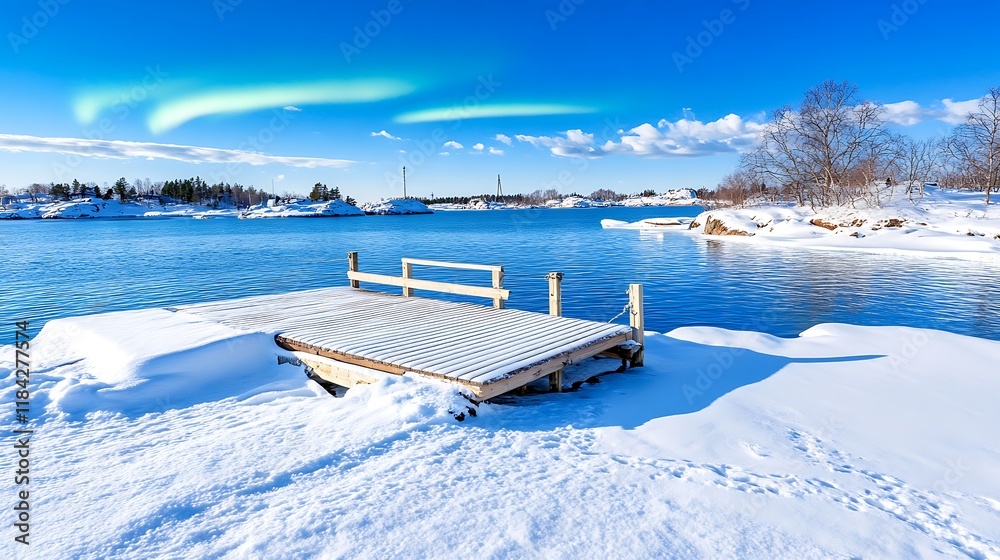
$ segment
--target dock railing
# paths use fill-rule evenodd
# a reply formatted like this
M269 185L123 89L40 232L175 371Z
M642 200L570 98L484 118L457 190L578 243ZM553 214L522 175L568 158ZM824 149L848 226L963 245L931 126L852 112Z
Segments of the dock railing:
M494 308L504 308L504 302L510 298L510 291L503 289L504 270L502 266L459 263L406 258L402 258L402 276L392 276L358 271L358 252L349 252L348 257L349 268L348 275L351 287L360 289L360 281L401 287L405 297L412 297L415 289L432 291L492 299ZM418 279L413 277L413 265L444 268L491 271L492 287L478 286Z

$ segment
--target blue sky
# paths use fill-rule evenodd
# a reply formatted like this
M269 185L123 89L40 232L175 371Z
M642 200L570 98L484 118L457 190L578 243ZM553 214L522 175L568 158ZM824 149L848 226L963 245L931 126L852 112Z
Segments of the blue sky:
M6 0L0 8L0 183L13 190L34 182L85 180L112 183L117 177L163 179L199 175L206 178L300 192L319 180L364 200L402 194L398 170L406 165L409 195L468 194L493 191L497 172L503 175L505 192L528 192L540 187L585 193L605 187L623 192L713 185L732 168L768 112L799 100L805 89L827 79L855 81L864 97L887 104L894 125L918 137L945 133L989 87L1000 85L1000 58L993 32L1000 10L994 2L924 0L811 3L721 0L699 2L481 1L264 2L260 0L178 0L171 2L83 2L79 0Z

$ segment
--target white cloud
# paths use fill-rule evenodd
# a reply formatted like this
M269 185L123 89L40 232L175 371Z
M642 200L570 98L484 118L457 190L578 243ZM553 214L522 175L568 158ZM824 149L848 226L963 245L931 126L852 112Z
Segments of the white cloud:
M456 105L452 107L445 107L416 111L398 115L394 121L398 123L415 123L453 121L468 119L510 117L521 117L559 115L584 114L596 112L595 108L591 107L575 106L559 104L530 103L520 104L479 104L472 106Z
M956 101L950 98L945 98L938 103L928 106L924 106L914 101L909 100L883 105L885 112L884 117L889 122L905 126L912 126L928 120L939 120L954 125L963 123L969 114L978 110L981 99L974 99L963 101Z
M0 134L0 150L10 152L57 153L108 159L152 158L179 161L190 163L231 163L255 165L280 164L294 167L311 168L323 167L332 168L343 168L357 162L351 160L292 156L274 156L250 151L158 143L74 138L51 138L22 135Z
M283 181L285 179L285 175L284 174L280 174L275 177L275 179L278 183L279 182Z
M982 98L964 101L953 101L950 97L942 100L943 107L937 116L938 119L953 125L964 123L969 114L977 111Z
M383 137L387 139L394 140L404 140L401 138L393 135L389 133L384 129L378 132L372 132L369 134L373 137Z
M593 157L601 155L594 146L594 134L585 133L579 129L566 131L563 137L516 135L515 138L520 142L529 143L537 148L548 148L552 154L564 157Z
M657 128L648 123L635 127L623 134L618 143L611 140L607 141L602 148L605 153L622 153L634 155L661 157L684 156L696 156L739 151L747 148L752 145L763 125L751 120L745 120L734 113L723 118L706 123L698 120L681 119L673 122L660 121Z
M473 150L479 151L483 151L485 147L483 143L477 143L472 146Z
M444 149L445 148L456 149L463 149L464 147L462 144L456 141L448 141L443 144Z
M492 155L504 155L504 150L493 147L490 147L488 151Z
M288 105L283 108L286 111L296 112L300 112L303 111L299 108L293 105Z
M445 156L449 156L450 154L450 152L446 151L442 151L441 153L440 151L438 155Z
M500 133L495 136L495 140L496 140L506 145L511 146L512 144L512 139L508 136L504 134Z
M917 124L922 121L927 117L927 112L916 102L907 100L902 102L886 104L883 106L885 110L884 117L886 121L906 126L911 126Z

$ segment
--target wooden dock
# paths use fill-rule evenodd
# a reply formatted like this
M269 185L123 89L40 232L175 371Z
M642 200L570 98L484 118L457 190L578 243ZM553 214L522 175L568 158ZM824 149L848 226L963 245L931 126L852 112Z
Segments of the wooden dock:
M503 308L509 293L502 288L503 269L499 267L404 259L402 278L357 272L357 255L352 253L349 276L353 287L335 287L177 307L176 311L192 314L239 329L274 333L277 345L295 352L316 374L330 382L345 386L372 382L381 375L411 373L460 385L481 401L512 391L547 375L554 390L561 390L561 370L566 366L602 353L610 353L641 366L641 333L630 326L565 318L557 308L546 314ZM413 265L491 270L493 285L489 287L448 284L412 278ZM442 291L492 298L493 306L451 302L412 296L414 289ZM405 295L395 295L359 289L362 281L401 286ZM553 306L561 307L558 279L549 276Z

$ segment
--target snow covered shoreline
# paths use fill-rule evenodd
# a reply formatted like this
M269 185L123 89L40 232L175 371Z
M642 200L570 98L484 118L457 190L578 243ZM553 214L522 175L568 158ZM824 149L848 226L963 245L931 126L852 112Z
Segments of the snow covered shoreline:
M980 193L947 191L929 188L924 198L912 201L904 198L879 208L854 208L844 207L813 210L809 208L784 205L706 211L693 220L683 220L677 223L665 223L668 219L651 219L633 223L605 220L601 226L607 229L635 229L679 232L708 238L777 245L796 248L856 251L952 258L1000 264L1000 206L983 204Z
M439 557L466 554L490 557L556 556L561 557L998 557L1000 548L1000 412L993 401L1000 390L1000 343L932 330L823 324L793 338L705 327L680 328L665 334L647 332L646 367L601 378L577 392L534 396L480 405L479 416L459 424L447 409L468 404L449 387L404 376L353 390L336 399L305 378L298 366L277 363L278 349L267 334L239 331L163 310L141 310L51 321L32 343L32 406L38 421L32 442L33 554L46 557L228 556ZM13 402L13 348L0 347L1 398ZM594 359L566 371L570 379L585 379L618 365ZM3 408L3 419L13 425L13 407ZM5 478L4 493L13 495L13 478Z

